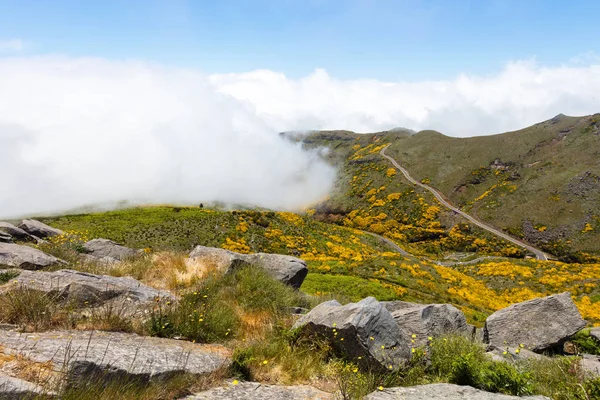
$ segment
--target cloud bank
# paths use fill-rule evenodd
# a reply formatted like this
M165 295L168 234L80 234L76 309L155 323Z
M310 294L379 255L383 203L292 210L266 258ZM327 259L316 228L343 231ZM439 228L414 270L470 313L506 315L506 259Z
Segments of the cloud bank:
M600 111L600 65L582 65L547 68L528 62L511 63L498 75L485 77L460 76L453 80L424 82L383 82L375 80L338 81L321 69L302 79L291 79L282 74L266 70L237 74L206 75L197 70L161 66L143 62L59 57L0 58L0 155L2 162L2 177L0 181L0 217L65 210L88 204L114 203L125 200L144 203L193 203L215 201L251 204L274 209L297 209L320 199L329 192L336 172L315 155L281 139L276 132L318 129L348 129L363 132L377 131L399 126L415 129L435 129L452 136L468 136L494 133L521 128L561 113L581 115Z

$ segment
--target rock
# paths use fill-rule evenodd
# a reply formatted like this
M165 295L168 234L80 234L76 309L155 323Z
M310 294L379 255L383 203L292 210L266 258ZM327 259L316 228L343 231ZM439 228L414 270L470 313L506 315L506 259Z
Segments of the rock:
M363 400L459 400L503 400L516 399L539 400L551 400L543 396L527 396L521 397L487 392L470 387L444 383L431 384L408 387L401 387L387 388L381 391L374 392L366 396Z
M92 274L71 270L60 270L55 272L32 271L22 271L17 278L9 282L9 289L11 283L35 290L41 291L57 298L80 305L100 305L110 301L139 306L155 302L156 298L176 300L175 296L168 292L159 290L149 287L130 277L116 277Z
M295 323L294 328L300 328L304 334L315 334L329 340L333 348L350 360L363 367L373 367L381 370L396 369L410 359L411 355L410 336L402 335L400 329L389 311L372 296L355 303L351 303L343 306L335 300L322 303L301 318Z
M0 354L20 355L34 362L45 363L51 361L55 371L68 371L69 381L75 383L84 382L94 376L106 380L117 378L138 380L142 382L169 377L182 373L199 374L211 373L223 367L227 367L230 361L230 350L218 345L203 345L169 339L146 337L126 333L95 331L56 331L27 334L9 330L0 332Z
M475 342L478 343L484 343L484 329L482 328L475 328L474 339Z
M299 288L302 284L308 272L306 262L295 257L285 255L264 253L248 254L242 254L223 249L200 246L196 246L189 256L191 263L201 270L209 270L214 269L228 274L238 268L249 265L255 265L267 271L273 278L278 280L295 288Z
M449 304L431 304L427 305L398 301L391 301L382 303L391 314L398 325L403 335L408 336L416 335L415 342L416 346L421 346L427 344L429 337L438 337L446 335L463 335L473 339L474 331L474 327L468 324L462 311Z
M128 258L130 258L138 254L136 250L120 245L108 239L94 239L87 242L82 246L89 257L90 256L97 260L108 263L122 261Z
M530 359L534 359L539 360L549 358L537 353L535 353L528 349L519 347L515 348L501 348L493 347L486 352L494 361L509 362L513 362Z
M596 355L582 354L581 365L582 369L595 377L600 377L600 356Z
M515 347L521 344L535 352L539 352L559 348L563 343L586 325L568 292L560 294L535 299L512 305L496 312L487 318L485 325L484 340L487 344L501 348L508 346Z
M596 327L591 329L590 330L590 337L594 339L599 345L600 343L600 327Z
M24 230L15 226L15 225L5 222L0 221L0 233L4 232L9 235L18 240L27 241L37 241L36 238L31 235Z
M288 386L270 385L253 382L241 382L237 384L228 383L224 386L215 388L183 398L183 400L253 400L257 399L266 400L333 400L334 396L331 394L306 385Z
M50 237L57 236L64 234L63 231L49 226L39 221L35 220L23 220L18 227L23 230L29 234L41 239Z
M31 399L40 394L46 393L43 388L33 383L17 378L11 377L0 371L0 399L5 400L12 400Z
M60 264L66 264L66 262L32 247L8 243L0 243L0 266L5 266L17 268L34 270Z
M0 242L5 243L9 243L13 242L13 238L10 234L0 231Z

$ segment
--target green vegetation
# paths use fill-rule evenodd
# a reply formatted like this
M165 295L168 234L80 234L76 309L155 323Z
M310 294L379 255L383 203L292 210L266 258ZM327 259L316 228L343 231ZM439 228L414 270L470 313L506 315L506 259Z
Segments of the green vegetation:
M590 334L590 329L584 329L576 334L575 336L571 341L576 347L578 352L597 355L600 355L600 342L594 338Z
M17 271L6 271L4 272L0 271L0 284L2 284L6 283L15 278L19 276L19 272Z

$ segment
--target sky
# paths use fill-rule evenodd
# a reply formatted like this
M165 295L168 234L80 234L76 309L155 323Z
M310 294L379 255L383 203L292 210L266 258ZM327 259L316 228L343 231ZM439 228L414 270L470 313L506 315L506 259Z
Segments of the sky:
M560 114L585 115L600 112L600 1L489 0L485 1L322 0L120 1L0 1L0 155L10 170L3 172L0 217L58 211L89 204L111 204L124 200L142 203L216 201L251 204L269 208L297 210L322 199L332 187L336 172L315 154L279 138L278 132L336 128L368 133L402 126L416 130L434 129L451 136L463 137L498 133L522 128Z

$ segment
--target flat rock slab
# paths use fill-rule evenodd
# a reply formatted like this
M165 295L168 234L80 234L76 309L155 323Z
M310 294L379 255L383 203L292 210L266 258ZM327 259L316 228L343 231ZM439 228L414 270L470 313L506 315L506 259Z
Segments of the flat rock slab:
M9 234L5 232L1 231L0 232L0 242L5 243L12 243L13 241L13 237Z
M128 258L133 257L138 254L138 251L121 245L108 239L93 239L93 240L86 242L83 247L88 256L107 262L116 261L122 261Z
M96 373L104 373L108 377L124 377L146 381L152 379L166 377L185 372L193 374L206 374L228 365L230 358L230 351L222 346L214 345L203 345L169 339L146 337L126 333L95 331L53 331L41 333L22 333L9 330L0 332L0 351L12 355L20 354L36 362L51 362L55 371L70 371L70 375L75 381Z
M229 383L225 386L211 389L200 393L185 397L184 400L254 400L258 399L263 400L333 400L334 396L331 394L306 385L288 386L268 385L252 382L241 382L236 385Z
M117 277L102 275L97 275L71 270L60 270L55 272L33 271L23 271L5 286L6 290L16 285L35 290L41 291L78 305L99 305L109 301L122 301L126 304L136 305L155 302L157 298L174 300L177 298L169 292L151 288L130 277Z
M189 262L201 270L217 270L227 274L238 268L250 265L255 265L267 271L273 278L278 280L295 288L300 288L308 272L308 269L305 261L295 257L285 255L264 253L246 254L242 254L223 249L201 246L196 246L189 256Z
M468 386L461 386L452 384L440 383L438 384L433 384L408 387L387 388L381 391L374 392L366 396L364 400L461 400L502 400L517 399L540 400L551 400L543 396L527 396L521 397L487 392Z
M540 352L561 346L566 340L585 327L586 323L582 318L569 293L564 293L531 300L515 304L494 313L487 318L485 326L484 337L485 343L500 348L508 346L513 347L521 344L535 352Z
M584 370L593 376L600 377L600 356L594 355L584 354L581 361L581 365Z
M32 247L9 243L0 243L0 266L6 266L16 268L32 270L40 269L51 266L61 264L66 264L66 262Z
M26 219L21 222L18 227L29 234L34 236L38 238L46 238L61 235L65 233L62 230L51 227L39 221L30 219Z
M31 399L40 394L45 393L43 388L33 383L17 378L11 377L0 371L0 399L5 400L12 400Z
M316 335L326 339L334 349L362 367L370 367L382 370L395 370L411 358L411 348L410 337L402 334L395 320L385 307L372 296L355 303L343 305L334 300L322 303L303 316L295 323L294 328L301 329L303 334Z
M468 324L464 313L455 307L449 304L419 304L400 301L381 302L391 314L398 325L403 335L410 337L415 334L415 342L416 346L421 346L427 344L429 337L440 337L446 335L462 335L471 338L474 336L474 327Z

